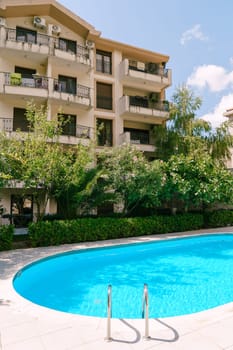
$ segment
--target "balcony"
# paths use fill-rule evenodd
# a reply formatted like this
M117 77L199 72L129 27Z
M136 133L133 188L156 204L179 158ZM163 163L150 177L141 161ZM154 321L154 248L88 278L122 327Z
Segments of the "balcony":
M19 73L7 73L2 72L0 75L0 93L10 97L10 96L14 98L18 97L26 99L30 99L31 98L44 101L50 98L60 103L62 101L70 105L70 104L75 105L82 109L86 110L91 107L91 102L90 89L89 87L78 84L74 90L70 90L65 87L58 79L49 78L44 76L40 76L36 74L32 76L24 77Z
M26 77L22 77L21 73L10 73L0 73L0 94L10 95L15 97L16 96L32 98L44 99L48 98L48 84L49 80L47 77L35 75Z
M59 65L65 64L65 65L69 64L76 65L76 68L84 72L87 72L91 66L90 49L87 48L81 45L77 44L74 52L59 44L59 39L48 35L37 33L35 35L25 32L24 36L22 33L18 34L17 29L9 28L2 28L2 30L5 30L5 36L2 35L0 42L0 47L8 48L8 56L10 53L15 54L14 51L17 51L17 55L21 55L23 57L26 53L31 54L32 59L37 61L44 60L49 56L55 60Z
M36 37L28 35L17 35L17 30L12 28L6 28L5 31L5 40L1 40L1 46L6 48L8 49L20 51L21 54L25 54L25 52L34 54L35 56L39 54L41 55L48 56L50 51L50 46L51 38L47 35L37 33Z
M69 64L72 64L72 70L76 64L77 69L82 72L87 73L91 66L91 63L90 50L87 48L78 44L76 44L75 50L71 50L66 46L59 44L59 39L54 39L53 48L53 59L57 61L57 64L62 64L63 61L65 61Z
M152 154L155 150L155 145L153 145L151 141L151 144L149 138L142 137L142 136L139 132L138 136L135 132L133 133L132 133L129 131L128 131L121 134L119 139L120 141L120 145L125 144L130 144L134 145L137 149L143 152L152 152Z
M53 99L58 100L62 100L66 102L66 104L71 105L78 105L80 108L88 110L91 106L91 101L90 88L86 86L78 84L77 85L75 89L67 89L69 88L57 79L53 79L53 90L51 96Z
M90 127L81 125L76 125L75 135L66 135L64 134L59 136L59 142L64 144L75 145L79 143L80 143L86 146L89 145L90 139L92 139L94 135L94 129Z
M90 127L81 125L77 125L76 124L74 136L73 134L67 135L64 134L59 136L59 142L64 144L75 145L79 143L81 143L84 145L88 145L90 141L94 136L94 129ZM0 116L0 132L2 131L7 133L11 133L17 130L14 130L14 118L1 118ZM22 128L25 132L29 132L29 130L25 131L24 129L25 123L23 124L22 122ZM20 129L20 125L18 125L17 129Z
M125 59L120 63L120 78L123 84L126 86L142 89L147 91L151 91L158 92L165 88L169 87L171 84L171 70L160 67L154 63L147 63Z
M168 119L169 117L169 110L168 101L152 102L147 97L135 96L124 96L120 98L119 107L119 114L126 120L133 120L143 122L147 122L153 124L159 124Z

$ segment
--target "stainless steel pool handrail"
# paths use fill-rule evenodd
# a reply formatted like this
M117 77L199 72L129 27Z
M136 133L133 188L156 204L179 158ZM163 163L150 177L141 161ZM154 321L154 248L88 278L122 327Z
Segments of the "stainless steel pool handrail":
M142 318L146 319L145 320L145 332L144 339L148 340L150 339L149 332L149 299L148 290L148 286L145 282L144 287L143 293L142 310Z
M107 300L107 334L105 339L106 341L110 341L112 340L111 335L111 327L112 309L112 286L110 285L108 285Z

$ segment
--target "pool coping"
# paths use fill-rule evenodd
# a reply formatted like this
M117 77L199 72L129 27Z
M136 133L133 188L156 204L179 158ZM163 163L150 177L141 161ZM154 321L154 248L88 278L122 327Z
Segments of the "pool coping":
M18 270L35 261L55 254L80 249L104 247L115 245L141 242L146 242L197 235L221 233L233 233L233 227L224 227L226 228L191 231L184 233L173 233L160 235L92 242L51 247L19 249L0 253L0 350L54 350L65 350L80 349L84 350L97 349L173 349L192 349L209 350L222 349L233 350L233 337L232 333L233 323L233 302L228 304L205 311L189 315L157 319L150 319L149 327L150 341L144 339L145 322L141 319L111 319L111 334L113 341L109 342L105 341L107 323L105 318L99 318L69 314L53 310L34 304L18 295L12 287L12 278Z

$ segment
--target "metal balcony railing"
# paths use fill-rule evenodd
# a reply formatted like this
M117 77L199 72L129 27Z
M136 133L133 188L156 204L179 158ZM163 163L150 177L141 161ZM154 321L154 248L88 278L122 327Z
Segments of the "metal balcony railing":
M48 89L48 78L43 76L33 75L34 76L28 75L23 75L23 76L19 73L10 73L6 72L5 75L5 85L12 86L19 86L33 88Z
M1 118L0 116L0 130L7 132L12 132L13 130L13 118Z
M62 92L78 96L79 97L86 98L90 99L90 88L86 86L79 84L78 83L75 89L75 87L71 87L63 81L62 82L57 79L54 79L53 89L58 92Z
M92 128L90 127L85 126L81 125L77 125L76 130L76 137L80 138L89 139L91 138L91 132Z
M89 58L89 50L88 48L83 46L79 44L77 44L73 47L72 48L67 45L65 45L65 38L62 42L57 38L53 38L54 42L54 48L58 49L65 52L70 52L68 53L74 54L78 56L82 56L86 58Z
M65 134L63 135L66 136L74 136L78 138L89 139L91 138L92 134L92 128L90 127L77 124L75 127L76 128L76 132L75 135ZM14 131L13 126L14 119L12 118L1 118L0 116L0 129L1 131L10 132ZM18 116L14 117L17 118L17 117ZM30 130L25 130L28 131ZM19 128L20 130L20 127Z
M146 73L157 75L164 77L168 77L168 69L164 68L160 66L156 63L151 63L153 62L147 63L131 60L129 60L129 69Z
M15 42L19 42L31 44L43 45L48 46L50 50L50 54L54 54L54 49L58 49L62 51L68 52L75 55L79 57L82 57L86 59L89 59L89 54L90 50L86 47L76 43L75 47L71 48L67 45L62 45L62 42L60 42L59 38L55 38L52 36L44 34L37 33L33 34L30 32L24 31L26 32L17 32L17 29L11 28L6 28L6 40L8 41ZM65 39L62 40L65 42Z
M168 101L163 101L155 102L146 97L136 96L129 96L129 102L130 106L134 106L138 107L147 108L168 112L169 110L169 105Z
M45 34L43 34L37 33L36 35L32 35L32 34L26 32L22 34L17 34L17 30L13 28L6 28L6 40L17 42L25 42L31 44L36 44L49 46L50 42L54 39L53 38Z

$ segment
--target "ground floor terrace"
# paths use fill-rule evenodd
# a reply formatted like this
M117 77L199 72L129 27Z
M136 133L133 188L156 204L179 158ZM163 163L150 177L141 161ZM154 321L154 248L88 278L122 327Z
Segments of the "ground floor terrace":
M107 326L106 318L99 318L75 315L56 311L33 304L16 293L12 285L12 279L16 272L25 265L38 259L57 253L78 249L123 243L141 242L155 239L158 240L171 237L184 236L184 234L175 233L173 234L142 237L119 240L80 244L66 245L56 247L20 249L0 253L0 350L70 350L119 349L123 350L138 349L148 349L163 350L167 349L178 350L233 350L233 302L210 310L184 316L156 319L150 319L149 327L151 340L147 340L143 338L146 322L142 319L113 319L111 326L112 342L105 341ZM185 234L195 234L222 232L233 232L233 226L221 229L190 232Z

